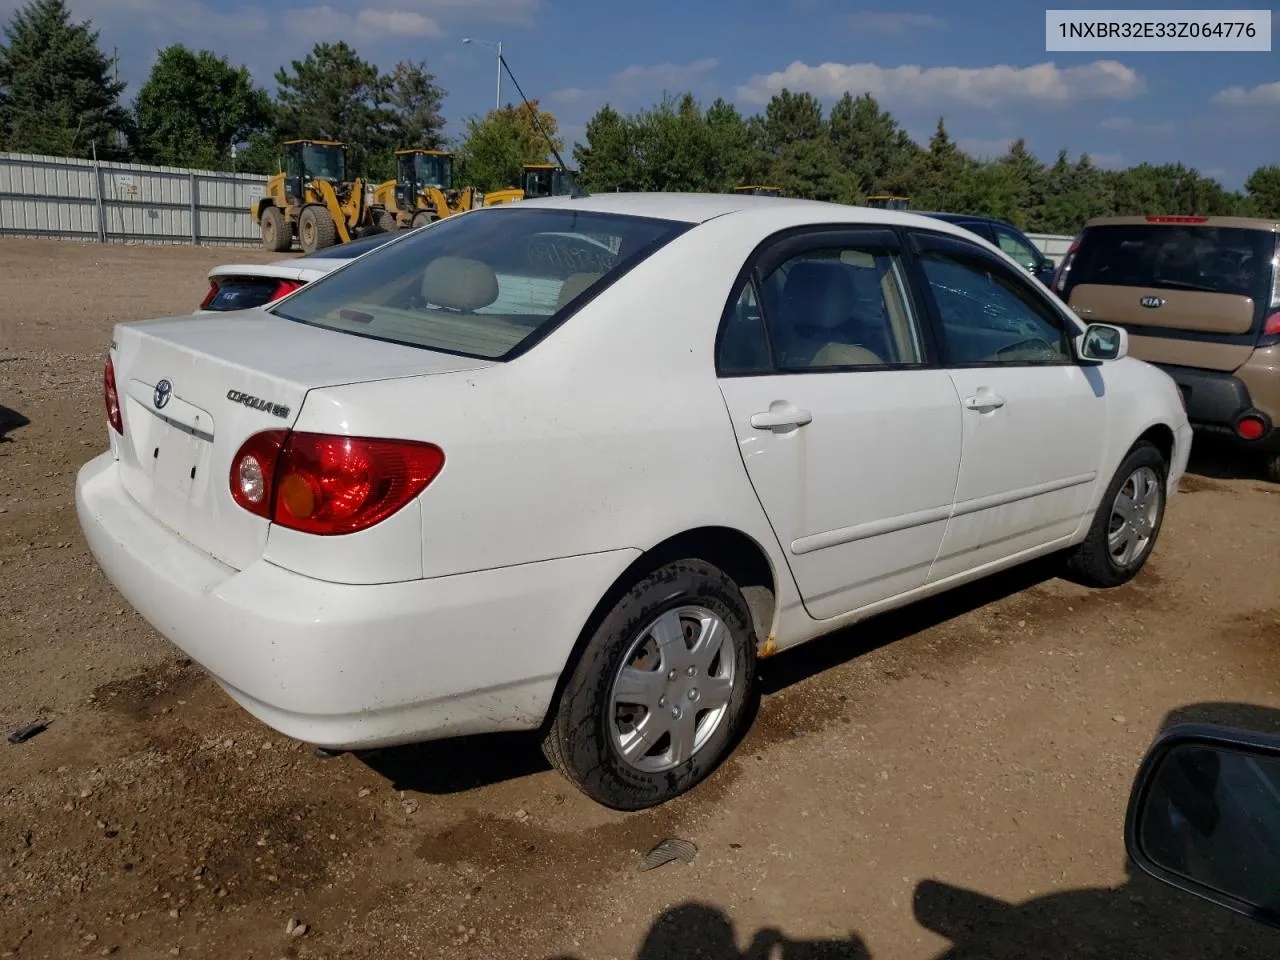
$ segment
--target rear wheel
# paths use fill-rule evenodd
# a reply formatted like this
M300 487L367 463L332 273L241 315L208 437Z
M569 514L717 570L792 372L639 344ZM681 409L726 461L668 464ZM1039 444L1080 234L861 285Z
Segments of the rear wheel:
M1264 462L1264 468L1266 476L1273 482L1280 483L1280 453L1275 453L1267 456Z
M412 229L417 229L430 223L437 218L434 215L426 211L419 211L413 217L411 223Z
M299 239L302 250L307 254L332 246L337 241L337 229L332 217L326 209L315 205L304 207L299 219Z
M283 213L278 207L268 206L261 214L260 223L262 242L265 249L272 252L287 252L292 245L292 235Z
M396 217L393 213L385 210L377 214L375 221L377 228L386 232L392 232L398 230L398 222Z
M1113 587L1128 582L1141 570L1153 550L1161 528L1165 507L1167 483L1167 465L1158 450L1151 444L1144 441L1137 444L1125 458L1103 497L1087 536L1067 562L1076 580L1090 586Z
M755 684L756 650L749 609L737 585L721 570L701 560L689 559L665 565L641 579L618 600L591 636L560 697L542 747L551 763L590 798L615 809L635 810L657 805L686 792L711 773L732 747L746 719Z

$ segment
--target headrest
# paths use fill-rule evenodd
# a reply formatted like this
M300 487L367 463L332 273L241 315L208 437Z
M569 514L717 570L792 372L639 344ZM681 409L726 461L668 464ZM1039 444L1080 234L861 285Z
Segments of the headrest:
M849 320L854 308L854 297L847 266L838 261L800 260L790 266L782 295L782 309L792 325L827 329L839 326Z
M472 311L488 306L497 300L499 292L496 274L487 264L473 259L450 256L441 256L429 263L424 273L422 285L422 295L428 302L442 307L464 311Z
M601 278L601 274L595 273L576 273L570 275L564 282L557 297L556 312L562 310L567 304L585 291Z

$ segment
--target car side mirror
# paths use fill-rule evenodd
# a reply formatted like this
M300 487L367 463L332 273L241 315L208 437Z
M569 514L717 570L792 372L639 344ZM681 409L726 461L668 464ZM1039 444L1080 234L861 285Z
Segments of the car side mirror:
M1081 359L1090 361L1103 362L1119 360L1128 355L1128 332L1122 328L1105 324L1090 324L1077 338L1077 350Z
M1054 274L1056 271L1056 265L1052 260L1045 258L1040 261L1036 268L1035 273L1038 279L1047 286L1051 286Z
M1143 761L1131 792L1125 830L1126 851L1137 867L1160 882L1280 929L1280 773L1280 736L1243 732L1215 724L1175 726L1156 739Z

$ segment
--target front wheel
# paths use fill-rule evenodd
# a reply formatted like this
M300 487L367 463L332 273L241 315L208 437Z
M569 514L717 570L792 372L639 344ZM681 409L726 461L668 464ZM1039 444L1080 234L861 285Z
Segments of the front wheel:
M287 252L292 245L293 238L290 228L282 211L274 206L268 206L262 211L260 223L262 242L265 249L272 252Z
M1077 580L1087 586L1114 587L1130 581L1142 568L1153 550L1161 528L1165 509L1168 467L1163 457L1153 445L1144 441L1136 445L1125 458L1103 497L1086 538L1071 556L1067 564Z
M542 748L552 764L589 797L616 810L636 810L658 805L684 793L708 776L731 749L746 720L755 690L756 650L749 609L737 585L721 570L701 560L689 559L668 564L642 578L617 601L592 634L560 697Z
M327 210L317 205L309 205L300 213L298 230L300 247L306 255L333 245L337 240L337 231L335 222Z
M411 223L411 229L417 229L427 225L437 219L433 214L425 211L419 211L413 217Z
M1264 461L1264 470L1268 479L1276 483L1280 483L1280 453L1268 455Z

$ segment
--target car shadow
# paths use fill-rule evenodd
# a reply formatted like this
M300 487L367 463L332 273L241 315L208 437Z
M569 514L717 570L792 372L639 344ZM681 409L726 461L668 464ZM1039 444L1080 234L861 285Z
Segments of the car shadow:
M1152 880L1128 863L1128 880L1116 888L1085 888L1053 893L1016 904L934 880L926 880L917 885L913 900L914 916L920 925L952 942L935 960L1077 960L1084 958L1138 960L1231 957L1241 960L1260 960L1280 956L1280 932Z
M940 624L1054 578L1061 572L1061 560L1052 556L988 577L961 590L953 590L890 613L883 614L762 661L757 695L769 695L904 638ZM453 794L550 770L540 748L541 733L488 734L357 753L357 758L375 772L389 780L395 789L434 795ZM759 699L749 706L749 721L754 721ZM738 740L751 733L752 722L746 723Z
M9 432L29 425L29 419L20 413L0 404L0 443L7 442L13 442L13 438L8 436Z
M1262 457L1248 453L1212 434L1197 433L1193 441L1191 454L1187 469L1188 474L1205 478L1227 480L1258 480L1263 481L1267 480Z
M1051 556L995 574L970 584L877 616L819 638L762 662L760 690L763 695L771 694L847 662L1058 577L1062 572L1061 557Z

